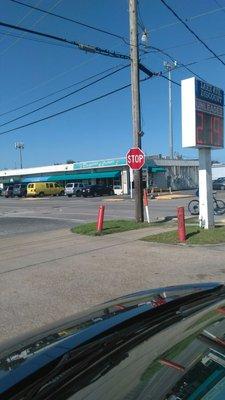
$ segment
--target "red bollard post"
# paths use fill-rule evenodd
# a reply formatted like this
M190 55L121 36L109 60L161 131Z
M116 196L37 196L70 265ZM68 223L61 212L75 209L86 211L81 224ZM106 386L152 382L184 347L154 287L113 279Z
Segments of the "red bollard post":
M186 233L185 222L185 218L184 207L178 207L177 211L178 225L178 237L180 242L185 242L186 240Z
M99 205L98 215L96 227L98 233L101 233L103 228L104 220L105 205L101 205L100 207Z

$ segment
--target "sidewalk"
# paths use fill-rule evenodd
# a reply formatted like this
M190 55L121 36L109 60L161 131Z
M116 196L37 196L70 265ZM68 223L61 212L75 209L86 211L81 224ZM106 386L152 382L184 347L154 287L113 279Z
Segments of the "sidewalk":
M39 234L21 235L1 239L0 244L1 259L0 264L0 341L7 338L65 317L96 304L127 293L163 285L170 285L200 281L219 280L224 280L225 272L225 246L193 247L160 245L137 240L149 234L165 231L165 227L159 226L98 237L92 237L75 235L66 229Z

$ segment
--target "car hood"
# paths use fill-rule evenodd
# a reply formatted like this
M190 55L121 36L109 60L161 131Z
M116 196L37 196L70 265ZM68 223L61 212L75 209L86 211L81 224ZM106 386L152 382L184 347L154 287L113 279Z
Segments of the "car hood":
M46 399L68 398L79 399L142 399L184 399L193 397L182 397L181 393L187 393L191 396L197 389L205 393L208 389L213 390L221 381L225 382L225 286L220 283L209 283L157 288L127 295L106 303L39 331L31 333L12 341L3 343L0 348L0 398L11 399L35 398ZM194 387L190 382L195 379ZM208 384L204 385L208 379Z

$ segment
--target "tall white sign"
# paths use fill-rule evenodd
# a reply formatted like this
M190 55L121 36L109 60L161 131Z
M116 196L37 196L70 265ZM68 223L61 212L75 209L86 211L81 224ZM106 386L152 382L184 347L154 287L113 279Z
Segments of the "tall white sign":
M199 148L199 221L201 226L207 229L214 227L213 197L212 188L211 153L211 148L216 149L224 148L224 113L223 109L224 103L224 93L222 89L195 78L190 78L182 81L181 86L182 108L182 147Z

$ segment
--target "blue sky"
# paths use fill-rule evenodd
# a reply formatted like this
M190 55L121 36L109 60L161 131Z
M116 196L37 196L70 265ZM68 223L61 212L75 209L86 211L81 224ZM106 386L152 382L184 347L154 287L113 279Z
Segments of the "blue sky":
M77 160L90 160L123 156L132 145L131 102L130 88L121 92L50 120L0 136L0 168L19 167L18 154L14 147L15 141L23 141L25 145L24 156L24 166L46 165L71 159ZM21 39L5 35L6 32L21 35L22 33L0 27L1 81L1 114L19 106L84 79L92 75L119 64L125 65L126 61L82 52L74 48L55 45L47 39L43 39L46 43ZM149 33L149 40L148 44L166 51L176 60L183 63L196 62L189 68L214 85L224 88L225 67L216 59L204 60L211 55L164 6L160 0L139 0L141 15L144 24ZM6 0L1 0L1 20L10 23L56 35L80 42L90 44L128 54L130 49L121 39L109 36L29 9ZM128 38L129 30L128 0L22 0L25 2L112 32ZM168 154L168 82L159 76L141 84L142 128L145 134L143 138L143 149L148 154ZM225 0L200 0L196 1L176 0L166 0L174 9L217 54L225 53ZM0 132L24 124L78 104L112 90L130 82L130 72L128 68L87 89L36 113L0 128ZM173 85L174 145L175 151L187 157L198 156L196 151L181 148L181 124L180 87ZM159 52L151 52L142 56L142 63L155 72L163 71L163 62L169 59ZM40 102L6 115L1 116L0 125L36 108L69 92L68 90ZM173 79L178 82L193 75L182 67L173 72ZM213 158L225 162L225 150L213 151ZM35 38L28 34L26 38ZM221 5L224 10L218 10ZM225 56L220 57L225 61Z

